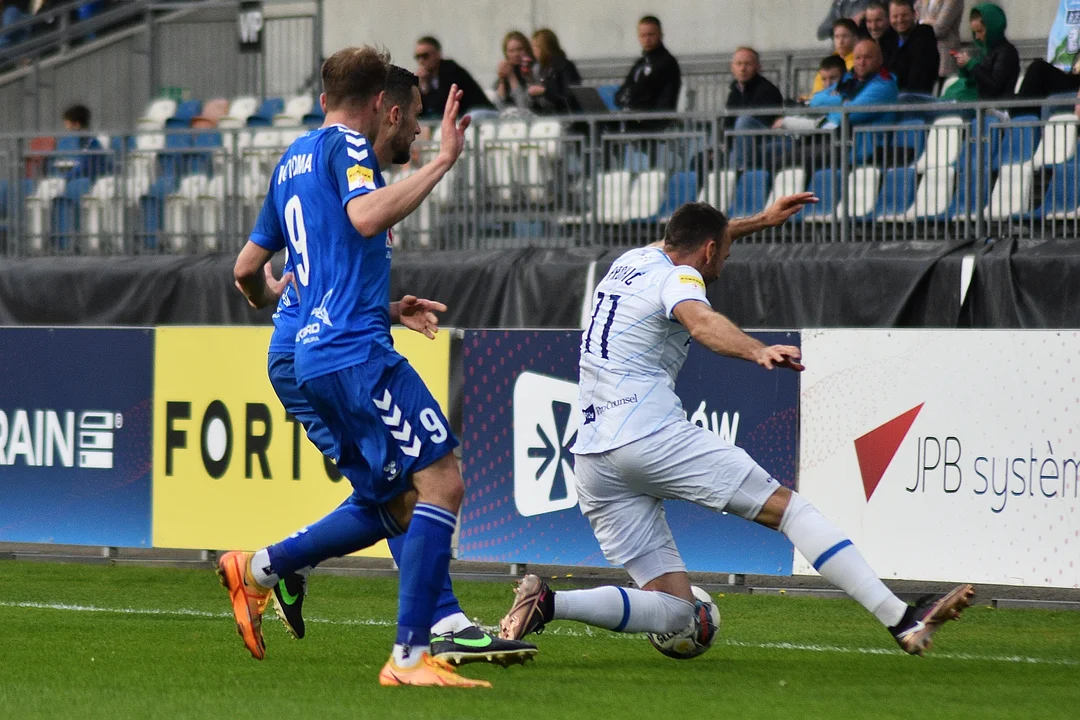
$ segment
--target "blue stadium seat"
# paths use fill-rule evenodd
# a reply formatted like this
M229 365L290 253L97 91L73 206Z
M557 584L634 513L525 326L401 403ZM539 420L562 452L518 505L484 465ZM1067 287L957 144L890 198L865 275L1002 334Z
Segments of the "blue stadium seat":
M914 167L888 168L884 175L874 211L874 217L879 219L892 218L902 215L914 204L918 179L918 174Z
M884 146L887 133L883 132L868 132L859 130L855 132L854 137L850 160L851 165L856 166L866 164L873 161L877 148Z
M0 179L0 218L6 218L10 215L9 204L9 182L5 179Z
M158 154L158 176L178 176L185 173L185 156L189 154L182 151L193 147L193 140L192 135L185 133L174 133L166 136L165 150Z
M938 220L967 220L974 216L980 202L984 207L989 200L992 187L992 174L989 167L984 167L981 177L981 183L977 183L975 162L971 156L963 153L957 165L957 172L956 189L944 216L939 216ZM978 184L981 184L981 196L977 193Z
M621 169L634 173L646 172L652 169L648 153L636 150L630 146L626 146L623 157L623 166Z
M135 138L132 136L127 136L119 135L110 137L109 144L109 150L115 153L119 153L123 151L129 151L135 149Z
M927 125L921 118L905 118L898 124L910 129L896 131L893 141L893 146L903 149L904 153L914 158L918 158L924 152L927 135Z
M53 200L51 211L52 215L52 226L57 248L61 250L67 250L71 248L76 238L80 225L80 201L91 189L93 182L90 178L78 178L67 181L65 188L63 195Z
M176 192L179 186L178 178L172 175L166 175L158 178L151 186L147 194L140 198L140 206L143 217L144 244L147 249L156 249L158 244L158 234L164 226L164 218L165 200L168 195Z
M313 110L313 111L303 116L302 120L302 124L306 127L312 128L321 126L325 120L325 115L317 102Z
M728 214L731 217L744 217L756 214L764 210L766 200L769 194L771 178L768 170L746 170L740 177L736 187L734 200Z
M197 116L202 112L202 102L198 100L189 100L178 104L177 108L173 116L165 121L165 129L176 128L185 128L190 127L192 119Z
M1074 160L1069 162L1053 166L1053 175L1041 207L1035 210L1030 216L1036 219L1052 219L1056 217L1075 216L1080 215L1080 165Z
M669 179L667 193L658 211L658 219L666 220L681 206L688 202L692 202L696 199L698 192L698 177L696 171L686 171L673 174Z
M993 144L997 145L998 150L993 159L993 166L995 170L1005 165L1026 163L1032 159L1041 136L1040 128L1035 126L1019 127L1011 124L999 123L992 123L989 130L993 135ZM1032 116L1016 117L1012 122L1017 123L1039 123L1039 118Z
M247 119L247 127L271 127L274 115L284 112L285 103L283 98L278 97L264 99L254 114Z
M223 141L221 133L213 131L206 131L195 134L193 138L193 147L203 151L183 154L183 175L211 175L213 168L213 151L223 148Z
M609 110L615 111L619 109L616 100L616 95L620 86L618 85L603 85L595 88Z
M812 176L808 191L814 194L819 200L818 204L805 207L801 212L792 217L793 221L820 220L831 219L835 213L841 199L843 189L842 174L840 170L819 169Z

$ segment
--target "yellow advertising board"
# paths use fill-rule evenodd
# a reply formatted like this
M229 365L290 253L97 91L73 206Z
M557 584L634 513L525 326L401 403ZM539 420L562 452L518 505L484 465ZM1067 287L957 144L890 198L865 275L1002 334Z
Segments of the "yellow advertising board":
M154 395L153 493L153 546L196 549L255 549L280 540L327 514L351 493L351 486L306 438L302 425L287 416L267 379L267 349L272 329L261 327L179 327L157 329ZM433 341L406 329L394 329L395 346L411 363L446 412L449 390L449 334L443 331ZM385 542L360 554L389 558Z

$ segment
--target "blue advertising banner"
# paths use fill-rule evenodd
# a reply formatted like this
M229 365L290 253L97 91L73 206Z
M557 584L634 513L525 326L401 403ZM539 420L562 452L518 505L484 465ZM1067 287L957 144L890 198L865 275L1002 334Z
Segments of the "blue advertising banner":
M151 443L154 334L150 329L76 329L0 328L0 541L143 547L151 545Z
M467 331L463 345L463 470L466 487L459 538L459 558L484 561L603 566L608 564L578 507L570 448L582 419L576 392L581 331L499 331ZM799 381L796 373L781 371L768 372L750 363L720 357L694 345L675 387L691 421L741 446L786 487L794 487L797 447ZM780 575L792 574L793 547L782 535L731 515L714 513L686 502L666 502L667 518L689 570ZM768 344L800 344L800 333L763 333L755 335Z

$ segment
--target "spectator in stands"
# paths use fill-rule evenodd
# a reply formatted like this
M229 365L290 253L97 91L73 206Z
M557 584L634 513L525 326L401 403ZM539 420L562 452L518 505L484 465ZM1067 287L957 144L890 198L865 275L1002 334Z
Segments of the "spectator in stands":
M66 175L66 179L88 178L94 182L98 176L109 173L109 159L104 153L104 148L95 136L79 136L80 147L83 152L64 160L73 164ZM62 113L62 120L66 131L73 133L85 133L89 130L91 115L89 110L85 105L78 104L69 107Z
M4 28L24 20L30 16L26 2L17 0L5 0L2 4L3 9L0 15L0 25ZM22 42L29 37L29 30L0 33L0 48Z
M894 104L897 100L899 92L895 78L885 69L881 49L874 40L868 38L859 41L855 48L853 69L835 87L818 92L809 103L811 108L850 107ZM891 123L894 118L892 112L855 112L848 115L850 125L870 125ZM821 127L837 127L843 119L840 112L829 113Z
M784 104L784 98L779 89L769 80L761 75L760 55L751 47L740 47L734 53L730 67L735 80L731 84L726 103L726 110L734 111L750 108L778 108ZM777 117L774 113L767 115L729 115L725 120L725 127L739 129L756 129L770 127Z
M964 0L918 0L916 7L919 22L932 28L937 39L940 62L938 71L939 79L943 79L958 72L952 52L960 46L960 27L963 16Z
M1080 18L1078 13L1070 12L1070 7L1075 4L1070 0L1062 0L1049 36L1046 60L1037 59L1029 66L1017 95L1024 98L1042 98L1057 94L1080 92L1080 40Z
M555 33L551 29L543 28L536 31L532 37L532 49L537 62L534 72L537 81L527 89L533 101L533 111L541 113L563 113L571 111L569 87L580 85L581 78L576 66L567 57Z
M834 22L833 35L834 54L843 59L848 70L852 69L854 61L854 49L859 37L858 25L851 19L843 18ZM811 93L811 96L823 90L825 86L819 85L819 81L816 77Z
M835 28L836 21L842 19L852 19L857 28L863 21L866 8L869 4L869 0L833 0L829 11L817 31L817 40L826 40L831 36Z
M933 95L937 84L940 61L935 34L931 27L917 23L914 0L889 0L889 22L894 32L880 42L885 67L895 76L900 92Z
M865 33L880 44L891 41L891 36L895 34L889 23L889 10L886 2L879 2L875 1L869 4L865 10L863 24L860 29L865 29Z
M1005 38L1007 20L1003 10L996 5L985 3L974 6L970 13L970 24L974 38L974 49L954 51L954 56L959 68L959 80L951 85L941 97L963 102L978 100L1007 98L1012 96L1020 71L1019 53L1014 45Z
M660 20L653 16L641 17L637 28L639 42L642 48L642 56L631 68L624 82L616 93L616 103L620 108L636 111L671 111L676 108L681 82L681 72L677 61L664 45Z
M531 99L527 88L535 83L536 79L533 74L535 59L529 39L522 32L514 30L505 35L502 43L503 57L497 68L497 77L494 87L497 100L497 107L501 110L515 107L521 110L531 110Z
M414 55L418 68L416 73L420 79L424 113L425 117L441 117L444 109L451 85L456 84L464 93L461 103L462 113L478 110L495 110L494 106L488 99L483 90L468 71L453 61L442 57L441 45L435 37L425 36L417 41Z

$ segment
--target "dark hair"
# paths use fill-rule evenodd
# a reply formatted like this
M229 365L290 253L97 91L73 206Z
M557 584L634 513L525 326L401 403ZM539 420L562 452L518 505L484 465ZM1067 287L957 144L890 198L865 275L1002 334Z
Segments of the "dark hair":
M386 100L389 106L399 105L405 110L412 103L412 88L419 87L419 80L418 76L406 69L396 65L391 65L388 70L385 88L386 94Z
M346 48L335 53L323 63L321 74L323 87L326 98L327 110L358 105L374 97L385 88L388 74L389 57L387 53L368 46Z
M508 46L511 41L516 40L523 45L525 54L533 61L537 60L535 59L530 40L524 33L516 30L512 30L507 32L502 41L502 51L505 58Z
M888 15L888 9L886 1L878 0L873 0L867 4L866 9L867 11L873 8L881 9L883 11Z
M90 125L91 115L90 110L85 106L80 104L76 104L65 109L62 115L62 119L77 125L82 129L88 129Z
M842 75L847 73L847 68L845 60L836 54L824 57L821 61L819 68L821 70L825 70L838 69Z
M423 36L417 40L417 44L425 44L433 46L438 52L442 52L441 42L433 36Z
M688 252L696 250L710 240L714 240L720 244L728 225L727 217L714 207L706 203L691 202L683 205L677 209L668 221L664 239L665 247Z
M645 15L639 20L638 25L645 24L652 24L656 26L658 30L662 31L662 27L661 22L656 16L650 15Z
M907 7L914 12L915 10L914 4L914 0L889 0L889 5L902 5Z
M848 18L842 18L835 20L832 24L832 30L842 27L850 31L853 36L859 36L859 29L857 24L852 20Z
M539 45L539 51L537 59L543 67L550 67L558 63L563 63L566 59L566 53L562 48L557 36L550 28L541 28L533 33L532 39Z

